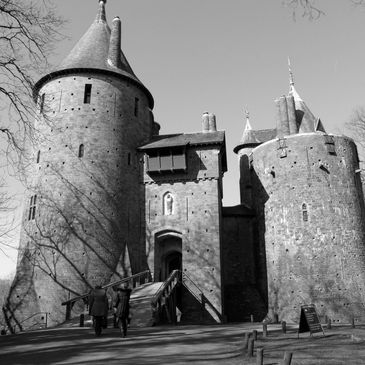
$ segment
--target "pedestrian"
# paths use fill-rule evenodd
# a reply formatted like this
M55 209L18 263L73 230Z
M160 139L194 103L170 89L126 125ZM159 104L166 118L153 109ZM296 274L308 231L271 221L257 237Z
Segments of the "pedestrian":
M93 317L94 321L95 335L99 336L101 335L104 319L107 318L108 310L108 299L105 290L99 285L97 285L94 290L91 291L89 297L89 314Z
M117 294L116 301L114 307L119 328L121 333L124 338L127 334L127 325L129 314L130 305L129 304L130 297L132 290L128 288L128 283L122 283L117 290Z

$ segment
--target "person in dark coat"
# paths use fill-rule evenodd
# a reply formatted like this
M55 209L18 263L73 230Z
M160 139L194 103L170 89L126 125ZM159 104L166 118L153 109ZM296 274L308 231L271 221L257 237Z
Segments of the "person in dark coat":
M130 305L129 304L130 297L132 290L128 288L128 284L125 283L120 285L117 290L117 294L116 301L114 305L116 317L117 317L118 325L123 336L126 337L127 333L127 321L128 321Z
M107 317L108 311L108 299L105 291L99 284L91 292L89 296L89 314L94 317L95 335L100 336L102 331L103 319Z

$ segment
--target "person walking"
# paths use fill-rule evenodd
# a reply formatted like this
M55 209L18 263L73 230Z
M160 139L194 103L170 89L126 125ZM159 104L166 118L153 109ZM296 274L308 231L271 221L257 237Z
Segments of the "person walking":
M108 299L105 290L98 284L91 292L89 296L89 313L94 319L95 336L100 336L102 331L103 324L104 318L107 318L108 310Z
M130 306L129 303L130 297L132 290L128 288L128 283L123 283L118 287L116 301L114 306L115 310L116 317L118 322L118 326L123 337L127 337L127 329L129 313Z

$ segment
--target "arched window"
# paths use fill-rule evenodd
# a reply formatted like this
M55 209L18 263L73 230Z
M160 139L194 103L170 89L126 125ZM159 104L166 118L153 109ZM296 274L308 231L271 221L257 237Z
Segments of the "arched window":
M174 200L173 196L170 192L166 192L163 197L163 209L164 215L170 215L174 214Z
M80 144L79 149L78 157L81 158L84 156L84 144Z
M307 206L304 202L302 205L302 211L303 221L306 221L304 222L308 221L308 213Z
M40 149L37 153L37 156L36 163L39 163L40 161Z

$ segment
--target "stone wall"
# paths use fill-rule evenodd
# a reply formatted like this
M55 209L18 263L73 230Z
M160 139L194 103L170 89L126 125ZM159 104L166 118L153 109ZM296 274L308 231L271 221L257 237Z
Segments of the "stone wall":
M221 298L221 253L220 249L221 243L221 174L219 146L190 146L187 151L188 169L187 173L166 173L149 176L146 172L144 177L146 197L146 251L149 268L154 272L155 280L159 280L160 261L157 265L155 256L161 240L167 236L175 236L181 238L182 270L199 288L220 313L222 309ZM173 201L173 206L171 214L165 214L164 209L164 198L167 194L171 194Z
M358 159L356 147L351 139L340 136L329 136L319 133L292 135L282 140L272 140L257 147L253 152L252 174L257 215L259 220L258 238L261 249L265 246L268 287L268 294L270 315L278 314L280 319L297 322L301 305L314 303L320 315L328 315L335 322L348 322L351 317L363 318L363 310L365 303L365 276L364 261L365 257L364 236L364 203L358 167Z
M85 293L91 286L108 283L127 245L133 274L145 268L143 238L141 219L144 214L144 196L140 194L140 163L135 149L151 137L152 127L151 113L147 97L140 88L116 77L78 73L56 78L44 85L39 93L40 97L44 94L43 112L35 123L39 138L29 170L29 192L26 198L21 247L35 267L32 285L38 299L40 311L51 312L50 322L58 322L64 319L64 308L60 304L71 296ZM35 219L29 219L28 211L30 199L37 194ZM85 84L91 84L90 103L84 103ZM18 272L22 272L23 261L19 261ZM12 297L13 304L17 306L17 296ZM138 101L138 110L136 110L136 97Z

